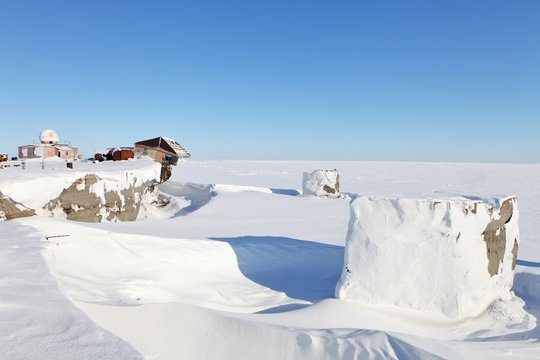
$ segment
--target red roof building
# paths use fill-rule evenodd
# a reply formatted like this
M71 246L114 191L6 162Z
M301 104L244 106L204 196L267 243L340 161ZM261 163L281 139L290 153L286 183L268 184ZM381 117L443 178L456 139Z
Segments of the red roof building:
M162 164L167 164L176 165L179 159L192 157L175 139L163 137L158 137L151 139L140 141L135 143L135 156L139 156L144 155L149 157Z

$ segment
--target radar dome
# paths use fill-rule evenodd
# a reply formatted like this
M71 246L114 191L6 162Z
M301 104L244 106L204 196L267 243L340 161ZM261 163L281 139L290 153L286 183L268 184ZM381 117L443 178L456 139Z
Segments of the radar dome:
M44 130L40 133L40 139L41 143L46 144L57 144L59 139L58 135L55 131L48 129Z

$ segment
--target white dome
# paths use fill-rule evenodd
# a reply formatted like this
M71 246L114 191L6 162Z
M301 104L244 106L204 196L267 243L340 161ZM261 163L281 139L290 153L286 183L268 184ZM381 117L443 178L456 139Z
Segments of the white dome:
M58 135L55 131L48 129L44 130L40 133L40 139L41 143L46 144L57 144L59 140L59 136Z

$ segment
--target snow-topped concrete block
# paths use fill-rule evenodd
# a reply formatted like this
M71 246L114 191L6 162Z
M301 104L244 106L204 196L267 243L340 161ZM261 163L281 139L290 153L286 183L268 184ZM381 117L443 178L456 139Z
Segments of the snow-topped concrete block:
M475 316L483 312L495 299L510 299L519 239L517 199L513 197L487 200L475 200L456 198L438 200L416 199L391 199L359 197L350 202L351 214L346 243L344 268L336 289L336 297L372 304L396 306L426 312L443 314L446 318L459 319Z
M157 188L157 178L141 181L136 177L126 173L126 177L118 179L113 178L103 179L93 174L87 174L62 191L58 197L49 201L41 210L44 215L52 215L70 220L87 222L120 221L135 221L138 215L141 203L148 196L148 192L155 192Z
M303 172L303 194L322 197L340 197L339 188L339 173L336 169L328 170L319 169L311 172Z

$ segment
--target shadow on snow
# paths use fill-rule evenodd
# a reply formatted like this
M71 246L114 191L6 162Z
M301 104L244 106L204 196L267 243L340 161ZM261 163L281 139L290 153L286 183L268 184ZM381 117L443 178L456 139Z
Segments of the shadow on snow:
M287 195L290 196L296 196L300 195L300 192L298 190L292 189L280 189L270 188L273 194Z
M516 261L516 265L518 265L530 267L540 267L540 263L538 262L534 262L521 260L517 259Z
M259 284L273 290L285 293L288 297L313 302L327 298L333 298L336 284L341 274L344 258L344 247L324 244L283 237L261 236L245 236L230 238L210 238L215 240L229 243L235 252L240 270L246 277ZM292 310L288 305L286 309L281 306L277 308L264 310L267 312L278 312Z

